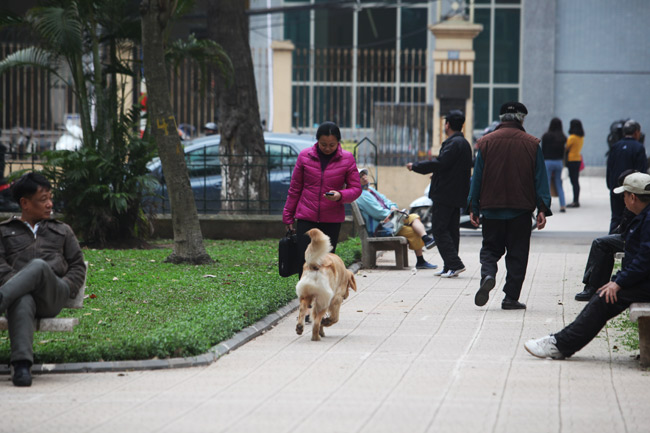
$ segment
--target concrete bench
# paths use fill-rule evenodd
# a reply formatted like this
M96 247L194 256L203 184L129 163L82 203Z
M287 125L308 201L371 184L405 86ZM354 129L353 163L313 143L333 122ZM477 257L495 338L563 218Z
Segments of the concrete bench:
M629 308L630 314L630 319L634 322L638 322L640 357L640 363L642 367L650 367L650 303L632 303Z
M80 321L76 318L47 318L35 319L35 330L39 331L62 332L71 332ZM77 309L83 308L83 302L85 294L85 279L84 283L78 292L75 298L69 298L66 302L64 308ZM6 317L2 316L0 319L0 330L8 330L8 322ZM86 268L88 267L88 263L86 261Z
M629 314L631 322L638 322L640 358L640 363L642 367L650 367L650 303L632 303L629 308ZM621 260L625 257L625 252L617 252L615 255L615 260Z
M367 232L365 222L357 203L353 202L351 206L355 228L361 240L362 246L362 263L364 268L371 268L376 266L376 256L378 251L395 251L396 269L408 268L408 242L406 238L402 236L384 237L370 237Z

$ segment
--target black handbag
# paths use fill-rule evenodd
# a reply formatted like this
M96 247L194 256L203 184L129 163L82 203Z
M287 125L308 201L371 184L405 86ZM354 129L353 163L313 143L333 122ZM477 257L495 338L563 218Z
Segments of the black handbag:
M298 247L298 238L294 231L288 230L286 234L279 242L278 256L279 274L282 277L288 277L295 274L298 274L300 266Z

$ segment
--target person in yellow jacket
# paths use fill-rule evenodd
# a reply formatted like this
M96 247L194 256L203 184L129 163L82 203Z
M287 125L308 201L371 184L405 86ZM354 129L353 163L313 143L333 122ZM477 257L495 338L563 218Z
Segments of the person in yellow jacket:
M580 188L579 179L579 173L581 168L582 160L581 152L584 141L584 132L582 124L579 119L573 119L570 121L569 136L566 143L567 159L567 169L568 167L570 181L573 189L573 202L567 205L568 208L576 208L580 206L579 201Z

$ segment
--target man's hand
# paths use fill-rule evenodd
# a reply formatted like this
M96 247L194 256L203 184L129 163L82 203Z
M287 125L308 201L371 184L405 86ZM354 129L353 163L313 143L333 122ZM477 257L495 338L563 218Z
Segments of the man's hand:
M536 220L537 224L537 228L538 230L542 230L545 226L546 222L546 220L544 212L540 211L537 215Z
M601 298L604 296L607 303L615 303L617 300L617 292L622 289L618 284L612 281L606 284L597 290L597 292Z
M410 171L412 171L413 163L410 162L406 164L406 168Z
M480 219L478 215L475 215L471 210L470 213L470 221L474 227L479 227L480 221Z
M293 228L293 224L287 224L286 227L288 231L292 231L292 233L294 229Z

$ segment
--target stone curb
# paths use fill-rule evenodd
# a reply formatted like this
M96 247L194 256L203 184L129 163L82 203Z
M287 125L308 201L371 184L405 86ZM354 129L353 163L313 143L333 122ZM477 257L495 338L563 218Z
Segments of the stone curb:
M123 361L93 362L50 364L36 364L32 366L32 373L75 373L98 372L115 372L195 367L200 366L207 366L214 362L224 355L257 337L273 327L282 319L290 314L299 307L299 301L295 299L286 305L250 326L243 329L229 339L214 346L205 353L194 357L182 358L158 359ZM355 274L361 267L361 263L355 262L348 268ZM10 374L10 368L6 366L0 366L0 374Z

